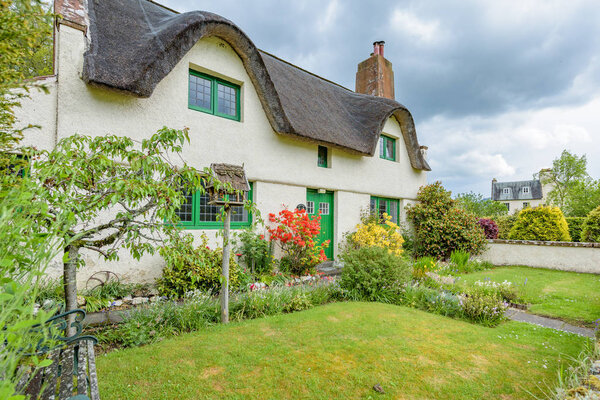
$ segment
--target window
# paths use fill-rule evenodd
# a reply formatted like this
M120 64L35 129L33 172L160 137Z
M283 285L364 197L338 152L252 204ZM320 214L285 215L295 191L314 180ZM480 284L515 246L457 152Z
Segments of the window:
M523 207L524 209L529 207L529 202L523 202Z
M510 193L510 189L508 188L504 188L503 190L503 194L508 194Z
M239 121L240 119L240 88L239 86L211 76L191 70L189 72L189 87L188 108L204 112Z
M528 194L530 191L530 187L524 187L523 186L522 191L524 194Z
M380 158L393 161L396 161L396 139L387 136L381 135L380 140Z
M221 212L221 207L215 205L209 204L209 199L207 194L201 195L199 191L193 194L185 194L186 201L179 209L176 213L180 219L180 225L186 228L199 229L217 229L222 227L222 221L218 220L218 216ZM232 207L231 222L231 227L235 229L250 226L252 222L252 215L242 206ZM250 190L248 194L248 200L253 201L253 183L250 181Z
M395 199L383 198L371 196L370 203L370 209L372 214L377 214L381 219L384 213L385 213L391 216L391 221L395 223L399 223L399 200Z
M504 203L504 204L506 207L509 212L510 210L510 203Z
M329 203L325 202L320 202L319 205L319 211L320 215L329 215Z
M307 214L314 214L314 202L312 201L307 201Z
M320 167L327 168L328 166L328 148L324 146L318 146L318 166Z

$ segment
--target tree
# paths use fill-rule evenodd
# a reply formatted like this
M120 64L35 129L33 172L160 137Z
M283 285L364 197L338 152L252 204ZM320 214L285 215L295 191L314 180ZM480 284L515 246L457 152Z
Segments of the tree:
M38 57L36 44L51 39L52 16L41 1L31 0L0 0L0 170L0 239L0 327L0 399L20 399L24 397L17 393L17 386L27 365L36 368L47 365L49 360L40 361L35 357L24 357L22 349L34 347L41 340L30 333L33 325L45 322L54 310L41 310L35 313L34 304L40 280L48 263L56 255L55 240L67 225L62 219L46 220L41 230L39 217L47 214L47 204L39 199L40 187L20 171L27 161L15 154L27 151L19 147L23 131L31 124L15 128L16 120L13 110L33 87L44 88L24 80L32 75L27 71L32 57Z
M174 224L167 221L179 221L176 212L185 202L184 194L203 190L201 172L185 164L179 168L171 162L170 155L179 155L185 142L189 142L188 129L177 130L164 127L149 139L145 139L137 147L131 138L115 136L92 137L75 135L62 139L52 151L43 151L36 154L39 159L32 170L32 176L43 189L42 195L48 206L48 214L53 218L69 218L73 226L63 232L61 239L64 252L64 279L66 310L77 309L76 270L81 261L80 254L82 249L92 250L109 260L118 259L117 252L120 248L126 248L138 260L145 252L154 253L155 243L174 230ZM203 173L210 176L210 170L206 169Z
M482 195L474 192L467 193L461 193L456 196L456 205L466 211L475 215L480 218L487 217L493 217L505 215L509 212L504 204L488 199L484 199Z
M571 192L578 182L582 182L589 178L587 171L587 161L585 155L579 156L573 154L564 149L560 157L554 160L552 168L539 176L542 184L548 184L552 185L552 189L548 195L548 200L552 203L563 209L567 203Z
M15 127L16 120L13 110L20 105L21 100L27 97L29 91L36 88L44 90L45 86L26 81L27 79L37 75L47 74L51 72L52 61L51 57L52 25L53 16L49 11L48 5L39 0L0 0L0 147L0 151L5 153L14 149L22 137L23 131L33 125L26 125L22 127Z
M600 180L587 179L580 181L574 182L568 193L568 196L563 210L565 214L571 217L583 217L587 216L589 212L600 205Z

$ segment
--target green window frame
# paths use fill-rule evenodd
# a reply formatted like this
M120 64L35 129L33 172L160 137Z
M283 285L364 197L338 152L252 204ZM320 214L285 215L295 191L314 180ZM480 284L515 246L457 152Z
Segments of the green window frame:
M188 83L188 108L194 110L216 115L224 118L239 121L241 117L240 92L240 86L212 76L196 71L190 69Z
M223 225L222 221L217 220L217 216L222 210L219 206L208 204L208 194L201 194L200 191L193 194L187 194L188 201L180 208L177 214L180 218L179 226L186 229L220 229ZM239 229L251 226L253 219L253 215L242 206L232 207L231 226L232 229ZM249 182L250 190L248 193L248 200L253 201L253 182Z
M318 167L327 168L328 168L328 147L318 145Z
M382 214L386 213L392 217L391 221L397 224L399 223L400 207L400 200L398 199L378 197L376 196L371 196L370 201L370 209L371 213L376 215L380 218L382 218Z
M390 136L380 135L380 158L392 161L396 161L396 139L389 137Z

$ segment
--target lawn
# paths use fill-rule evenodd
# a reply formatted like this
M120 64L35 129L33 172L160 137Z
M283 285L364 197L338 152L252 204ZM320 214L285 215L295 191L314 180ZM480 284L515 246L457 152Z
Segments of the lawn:
M519 291L531 306L529 311L535 314L557 318L579 325L594 327L594 321L600 318L600 275L579 273L515 266L501 267L490 270L473 273L461 276L461 280L471 283L477 280L483 280L487 278L499 282L506 280L511 282L519 287Z
M516 399L531 398L529 392L539 395L542 389L554 385L561 357L578 355L588 341L584 338L516 322L507 322L496 328L488 328L403 307L378 303L335 303L292 314L281 315L208 328L143 347L116 351L97 357L100 392L105 399L366 399L371 398L392 399ZM380 383L386 393L382 395L373 391L372 385Z

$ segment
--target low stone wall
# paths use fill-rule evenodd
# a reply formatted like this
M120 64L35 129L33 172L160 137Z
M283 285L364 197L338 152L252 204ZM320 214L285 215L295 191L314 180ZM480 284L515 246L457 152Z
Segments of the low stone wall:
M554 269L568 271L600 274L600 243L554 242L537 241L503 240L489 240L488 249L481 255L481 259L488 261L495 265L523 265L532 267Z

